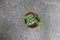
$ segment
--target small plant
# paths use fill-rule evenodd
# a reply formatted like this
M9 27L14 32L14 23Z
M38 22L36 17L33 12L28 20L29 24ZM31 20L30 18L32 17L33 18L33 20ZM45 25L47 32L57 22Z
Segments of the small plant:
M28 12L25 17L24 20L25 18L25 22L28 27L33 28L37 27L38 25L39 19L37 13L33 12Z
M39 18L38 15L36 12L28 12L25 16L25 18L24 16L25 23L28 27L33 28L37 27L39 24L40 28L44 29L45 27L45 25L43 21L42 20L44 17L44 13L42 16L41 14ZM30 6L28 5L24 5L24 8L27 10L31 10Z

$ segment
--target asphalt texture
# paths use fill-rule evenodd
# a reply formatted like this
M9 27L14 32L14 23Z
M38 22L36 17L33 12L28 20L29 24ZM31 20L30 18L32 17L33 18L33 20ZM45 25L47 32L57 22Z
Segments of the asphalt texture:
M60 1L58 0L0 0L0 40L60 40ZM29 11L33 11L38 13L39 16L44 14L44 18L42 19L45 24L45 28L43 29L42 30L39 26L35 28L28 28L24 22L24 18L25 14L29 12ZM26 10L24 7L24 5L30 5L31 9L32 10Z

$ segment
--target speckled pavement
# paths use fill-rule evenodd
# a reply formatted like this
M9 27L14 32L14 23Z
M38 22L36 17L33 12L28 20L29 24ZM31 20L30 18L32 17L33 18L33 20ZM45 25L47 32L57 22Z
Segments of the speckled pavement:
M60 1L58 0L0 0L0 40L60 40ZM39 15L39 16L43 14L44 14L43 22L45 23L45 29L41 29L39 26L36 28L29 28L25 25L24 20L24 15L28 12L30 11L34 11L38 13ZM31 9L32 10L26 10L24 7L24 5L30 5Z

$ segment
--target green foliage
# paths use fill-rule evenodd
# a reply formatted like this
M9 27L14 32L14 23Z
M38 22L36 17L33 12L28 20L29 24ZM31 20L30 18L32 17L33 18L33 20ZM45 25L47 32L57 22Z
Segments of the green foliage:
M40 28L44 29L45 28L45 24L43 22L39 22L38 24L40 27Z
M24 8L27 10L31 10L30 6L28 5L24 5Z
M27 21L27 25L32 25L36 23L37 25L38 21L32 14L28 14L30 15L25 16L25 18Z

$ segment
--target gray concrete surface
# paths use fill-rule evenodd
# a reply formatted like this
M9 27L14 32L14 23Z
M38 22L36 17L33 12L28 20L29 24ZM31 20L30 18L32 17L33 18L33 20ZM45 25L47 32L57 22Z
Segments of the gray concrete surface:
M60 1L58 0L0 0L0 40L60 40ZM30 5L30 6L32 10L29 11L34 11L38 13L39 15L39 16L43 14L45 14L43 20L45 24L45 29L44 30L39 27L39 26L36 28L27 28L27 26L25 25L23 17L24 17L24 15L30 10L25 10L23 6L24 5Z

